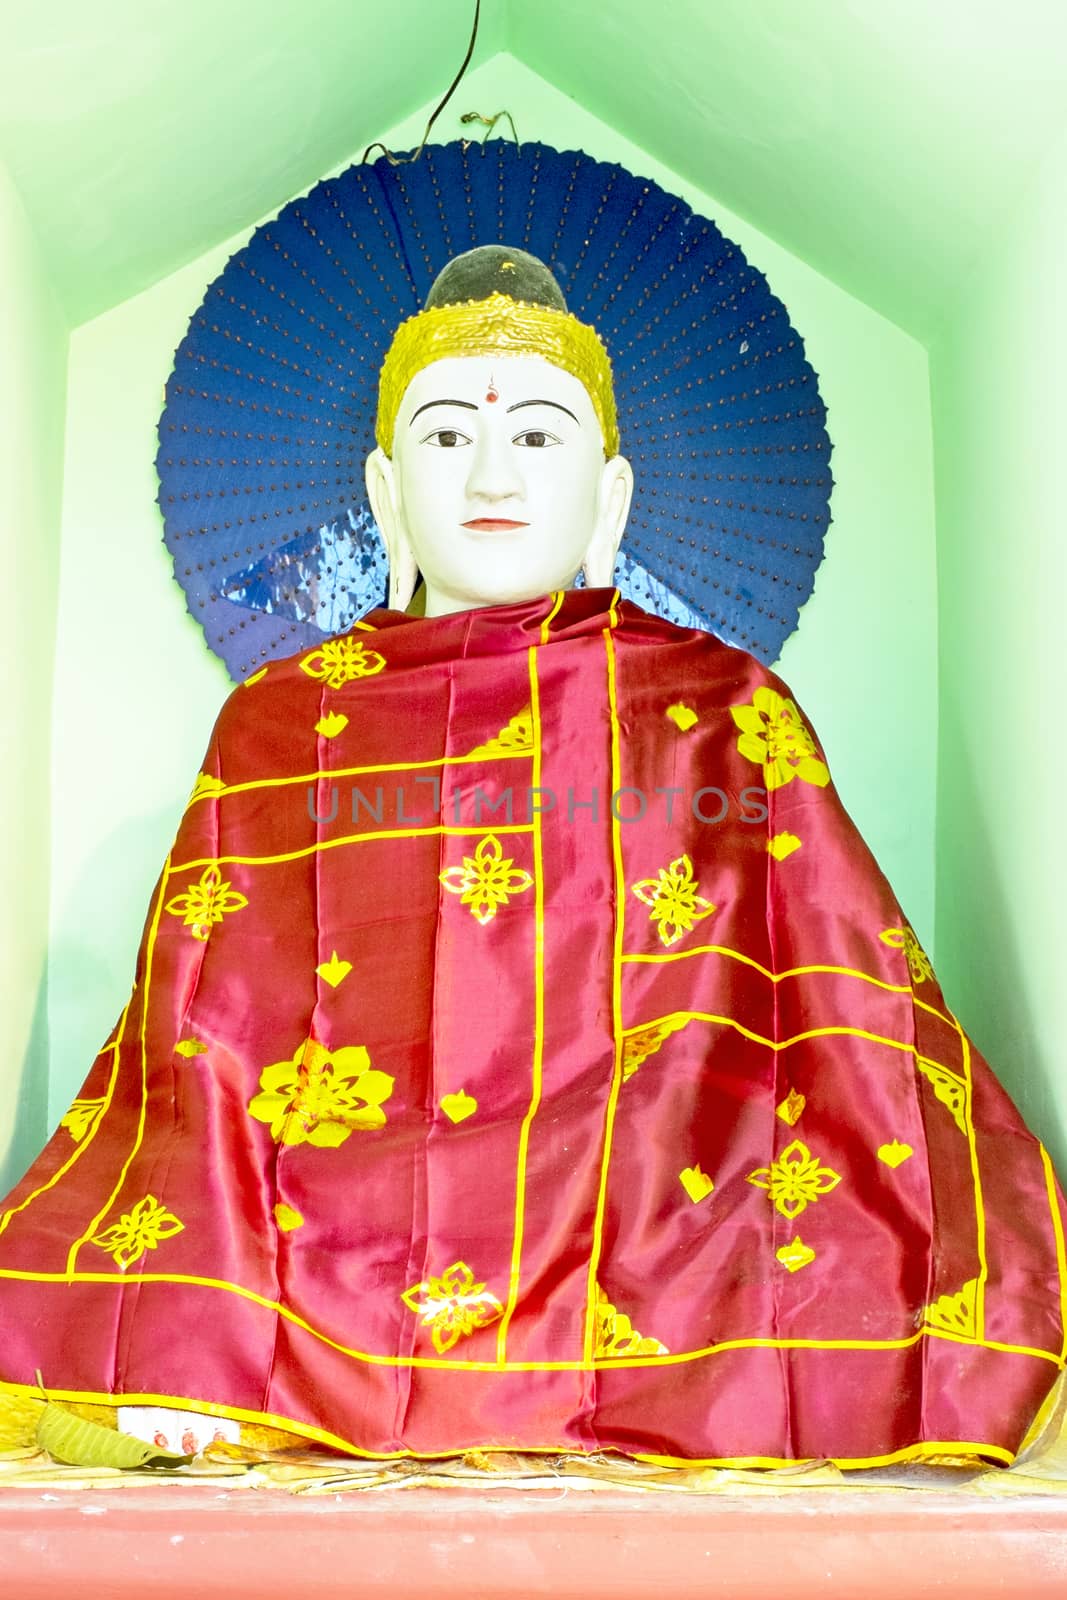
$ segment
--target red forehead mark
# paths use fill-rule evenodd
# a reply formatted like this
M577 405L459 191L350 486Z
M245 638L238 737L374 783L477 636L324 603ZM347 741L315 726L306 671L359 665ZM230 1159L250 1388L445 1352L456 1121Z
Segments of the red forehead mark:
M499 398L499 394L491 375L489 382L488 389L485 398L487 403L495 403Z

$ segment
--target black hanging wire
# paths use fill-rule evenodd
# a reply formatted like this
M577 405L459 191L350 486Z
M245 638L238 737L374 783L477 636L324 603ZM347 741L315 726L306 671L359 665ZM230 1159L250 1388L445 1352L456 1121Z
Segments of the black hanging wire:
M451 98L462 79L471 60L475 48L480 22L480 0L475 0L474 20L468 47L462 63L448 90L430 116L417 149L411 156L396 156L380 141L370 144L364 152L360 164L366 164L373 151L380 150L390 164L396 165L414 162L420 157L429 137L433 125Z

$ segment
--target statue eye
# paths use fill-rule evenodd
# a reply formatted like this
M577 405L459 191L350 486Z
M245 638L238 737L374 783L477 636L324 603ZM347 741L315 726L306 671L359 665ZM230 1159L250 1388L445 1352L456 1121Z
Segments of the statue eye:
M471 443L470 438L455 429L443 428L432 431L423 441L440 448L451 449L461 447Z
M526 430L515 437L513 443L529 448L540 449L551 447L561 442L558 437L544 430Z

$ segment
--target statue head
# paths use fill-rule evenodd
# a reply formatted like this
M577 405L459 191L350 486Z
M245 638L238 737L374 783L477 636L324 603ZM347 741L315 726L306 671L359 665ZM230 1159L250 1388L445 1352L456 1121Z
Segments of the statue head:
M406 607L422 573L428 615L530 599L571 584L580 570L590 586L610 585L632 493L632 469L620 454L609 359L595 330L571 316L555 278L539 260L517 249L495 244L468 252L449 263L434 282L424 310L400 325L381 371L376 448L367 461L367 491L390 561L390 606Z

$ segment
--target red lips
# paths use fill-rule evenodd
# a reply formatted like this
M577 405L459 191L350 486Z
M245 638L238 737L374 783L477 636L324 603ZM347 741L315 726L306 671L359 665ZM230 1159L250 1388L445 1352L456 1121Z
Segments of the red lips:
M510 530L528 526L526 522L509 519L491 518L480 518L465 522L462 526L477 531L486 531L493 532Z

